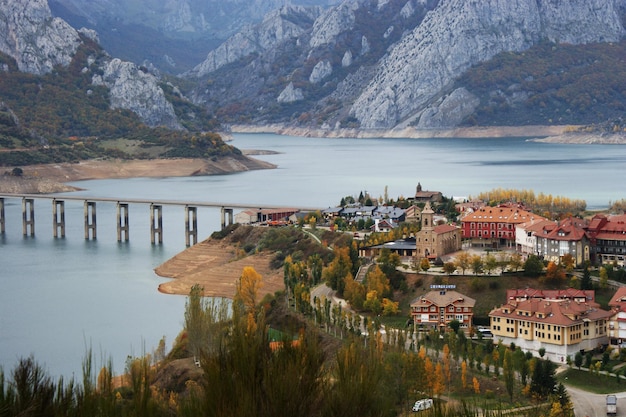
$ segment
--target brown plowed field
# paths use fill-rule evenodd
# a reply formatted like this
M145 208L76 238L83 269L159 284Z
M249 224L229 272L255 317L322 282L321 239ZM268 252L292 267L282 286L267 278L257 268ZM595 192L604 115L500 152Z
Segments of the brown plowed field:
M270 266L272 254L258 254L237 258L237 249L218 241L208 239L189 248L170 259L154 270L159 276L173 278L173 280L159 285L159 291L170 294L188 295L192 286L198 284L204 287L204 295L211 296L234 298L236 282L240 277L244 267L249 266L254 268L263 278L263 284L259 294L259 301L266 294L275 292L284 289L282 270L273 270Z

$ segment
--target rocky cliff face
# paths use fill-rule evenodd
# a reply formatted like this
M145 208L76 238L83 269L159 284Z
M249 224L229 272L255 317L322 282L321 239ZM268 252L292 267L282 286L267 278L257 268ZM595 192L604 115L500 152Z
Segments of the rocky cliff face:
M0 0L0 51L16 60L19 70L38 75L49 73L56 66L68 66L82 42L81 35L97 42L97 34L92 30L83 29L78 31L59 18L53 18L46 0L34 0L22 1ZM101 74L93 76L93 84L98 85L106 85L110 90L111 107L127 109L136 113L150 126L167 126L171 128L180 128L171 104L166 99L154 75L140 70L133 64L108 57L101 61Z
M191 71L185 74L186 76L201 77L229 64L253 54L260 54L268 50L276 48L288 40L296 39L304 34L311 26L321 12L320 8L312 8L285 6L274 12L268 14L260 25L249 26L226 41L215 50L210 52L205 60Z
M418 117L429 102L458 76L474 64L485 61L504 51L521 51L544 39L573 44L618 41L625 32L613 0L529 0L514 2L506 0L482 0L478 1L445 1L423 20L422 24L402 39L379 64L376 74L352 106L351 112L365 128L390 128L408 119Z
M53 18L48 7L46 0L34 0L22 1L0 0L0 51L14 58L20 70L26 72L41 75L49 72L57 65L68 65L81 42L78 33L64 21L57 18Z
M111 107L132 110L149 126L166 126L173 129L182 129L176 117L172 104L166 99L163 90L157 85L157 78L153 75L144 71L132 63L122 61L118 59L111 59L102 67L103 73L94 75L92 81L93 85L105 85L110 92Z
M501 52L520 52L545 42L576 45L593 43L620 42L625 32L622 22L626 0L383 0L377 1L347 0L324 11L311 24L301 25L279 40L269 29L278 24L277 16L270 16L263 24L247 28L244 35L237 35L212 54L192 76L208 78L209 88L204 78L192 94L197 102L214 109L222 108L226 117L246 118L257 123L277 122L314 125L329 128L339 127L376 129L402 127L409 125L425 128L443 128L458 125L478 107L480 101L469 90L453 87L455 80L473 66L488 61ZM291 106L268 106L284 92L298 91L297 101L291 93L277 101ZM261 47L247 47L256 39L270 40ZM224 63L228 63L228 70L222 70Z

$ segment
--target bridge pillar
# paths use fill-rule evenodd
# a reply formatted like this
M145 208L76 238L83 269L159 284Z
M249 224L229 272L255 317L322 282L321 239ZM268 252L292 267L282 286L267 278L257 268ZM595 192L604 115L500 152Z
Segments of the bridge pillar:
M192 207L185 205L185 238L186 246L190 246L190 240L192 240L191 246L197 244L197 207ZM190 224L190 213L192 218Z
M227 225L231 225L233 224L233 210L232 208L228 208L222 207L221 210L221 229L225 229ZM228 215L228 224L227 224L226 215Z
M5 215L4 198L0 198L0 234L4 234L5 232Z
M30 227L30 235L33 236L35 235L35 228L34 205L34 199L24 198L22 200L22 206L23 228L23 235L27 237L29 225Z
M158 242L160 245L163 241L163 233L162 210L162 206L160 205L151 204L150 207L151 239L151 243L155 245L156 238L157 233L158 235ZM157 215L156 224L155 223L155 214Z
M85 239L88 240L90 239L90 232L91 230L91 235L94 240L97 239L97 231L96 208L96 202L92 201L84 201L84 225Z
M59 237L59 229L60 231L60 237L65 238L65 220L64 201L60 200L52 199L53 219L53 237L55 238Z
M124 241L129 242L129 203L123 203L117 202L117 241L120 242L122 241L122 235L124 235ZM123 217L121 216L123 211Z

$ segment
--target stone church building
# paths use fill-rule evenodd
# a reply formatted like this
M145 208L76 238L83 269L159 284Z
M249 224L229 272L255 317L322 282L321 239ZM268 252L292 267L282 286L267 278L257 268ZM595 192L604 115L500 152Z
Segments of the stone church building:
M435 225L433 219L435 214L431 207L430 202L427 202L421 213L421 229L416 235L416 258L419 260L423 258L427 258L433 260L444 255L461 250L462 238L461 229L453 225L446 224L440 225Z

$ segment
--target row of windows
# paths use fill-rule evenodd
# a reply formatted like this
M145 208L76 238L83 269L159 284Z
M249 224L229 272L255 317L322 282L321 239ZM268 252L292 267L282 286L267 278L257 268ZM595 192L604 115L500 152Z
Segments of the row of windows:
M556 334L554 335L550 333L547 333L547 339L550 340L560 341L561 340L561 336L560 334ZM546 337L546 333L544 332L535 331L535 337L545 339ZM551 337L554 336L553 338Z
M505 229L512 230L514 225L510 224L496 223L481 223L471 222L470 224L470 228L473 229L480 228L487 229L492 228L490 229L495 229L497 224L497 228L500 229Z
M439 309L443 311L445 311L445 307L441 307L439 308L433 305L429 307L427 306L418 307L414 308L415 313L416 312L429 312L427 311L435 312ZM449 312L469 312L472 310L468 307L459 307L449 306L448 309Z
M537 323L539 324L535 324L535 328L538 329L551 331L553 330L557 332L561 332L561 326L554 325L542 323ZM520 327L531 327L532 323L530 322L524 321L520 321L519 324ZM507 317L506 322L508 324L514 324L518 320L512 319L508 319Z
M495 238L496 236L496 232L492 231L491 231L490 235L487 231L483 232L479 230L476 235L476 231L470 231L470 237L483 237L487 238L490 237ZM513 238L514 236L513 232L498 232L497 237L502 238Z

